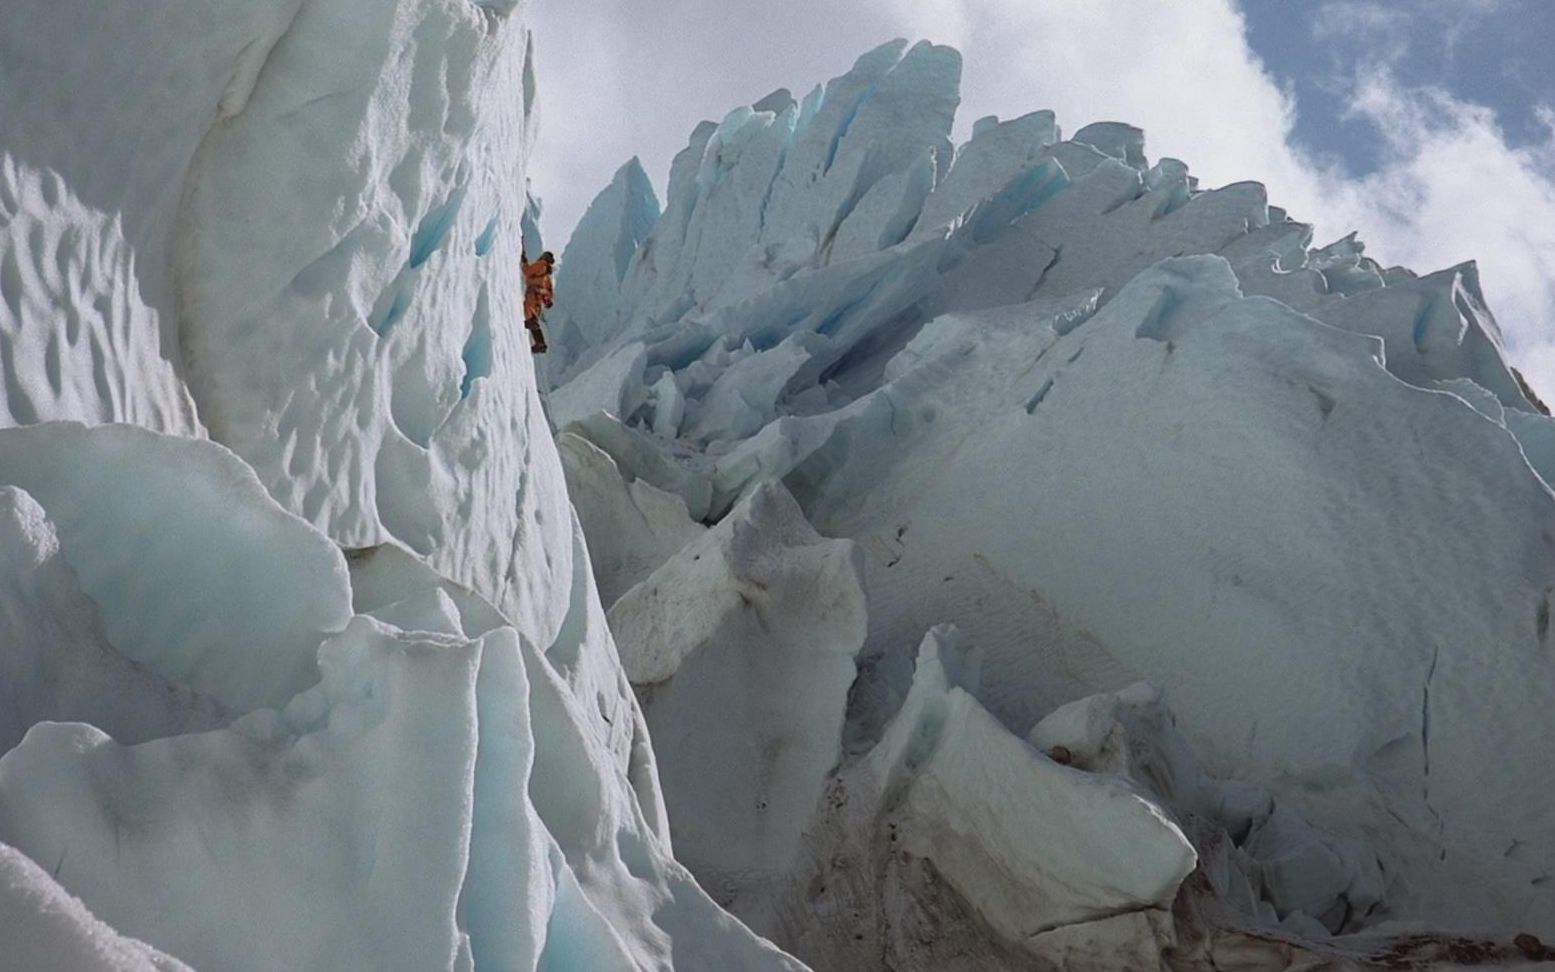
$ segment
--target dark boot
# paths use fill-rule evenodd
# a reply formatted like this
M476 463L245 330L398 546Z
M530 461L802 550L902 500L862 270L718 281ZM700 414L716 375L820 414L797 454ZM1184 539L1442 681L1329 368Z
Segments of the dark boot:
M531 340L531 352L536 354L547 352L548 345L543 331L537 319L530 319L525 320L525 326L529 333Z

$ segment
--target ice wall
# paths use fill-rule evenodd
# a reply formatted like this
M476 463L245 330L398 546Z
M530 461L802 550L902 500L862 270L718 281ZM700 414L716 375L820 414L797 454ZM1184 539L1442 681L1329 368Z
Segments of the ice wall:
M519 254L528 205L524 174L535 80L521 5L505 0L158 0L129 4L21 0L0 10L0 91L0 142L0 735L0 938L58 944L49 960L112 969L799 969L719 909L670 857L657 774L643 719L615 656L521 332Z

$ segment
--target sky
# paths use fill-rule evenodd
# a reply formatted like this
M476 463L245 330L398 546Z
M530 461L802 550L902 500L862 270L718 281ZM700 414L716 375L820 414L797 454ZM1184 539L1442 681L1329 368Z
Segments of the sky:
M1555 45L1555 0L788 0L533 0L540 132L528 173L544 205L543 230L558 251L588 203L624 161L638 155L662 194L670 160L696 125L784 86L800 93L847 70L859 54L896 36L951 44L965 56L958 139L983 115L1010 117L1050 107L1067 133L1095 120L1126 121L1146 129L1148 155L1182 158L1205 187L1252 179L1267 184L1271 201L1316 227L1318 244L1358 230L1370 256L1424 273L1474 259L1514 360L1546 399L1555 400Z

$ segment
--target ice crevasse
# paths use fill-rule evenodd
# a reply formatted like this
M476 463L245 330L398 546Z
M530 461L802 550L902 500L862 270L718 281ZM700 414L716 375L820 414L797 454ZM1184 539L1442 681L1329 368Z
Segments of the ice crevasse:
M1554 658L1550 617L1555 578L1555 421L1508 362L1473 263L1426 275L1375 263L1354 236L1321 247L1254 182L1204 188L1177 159L1148 160L1141 129L1106 121L1064 136L1051 112L977 122L966 144L951 144L961 60L950 48L892 42L799 99L782 90L696 129L672 166L662 205L637 161L627 163L582 219L559 264L547 400L586 533L619 596L608 615L665 764L696 752L664 776L676 850L724 905L818 969L857 969L1242 967L1536 960L1555 933ZM851 543L856 563L817 598L795 586L824 543ZM753 697L733 706L719 690L739 671L763 671ZM814 802L775 814L773 780ZM754 833L758 856L731 854L728 832ZM708 740L708 711L727 706L722 739ZM1106 879L1119 846L1133 855L1121 878Z
M25 96L0 98L0 794L0 966L78 970L494 970L801 969L716 906L671 855L661 793L643 719L615 654L526 351L508 323L520 317L519 248L533 227L524 178L535 79L522 5L508 0L166 0L129 4L21 0L0 10L0 90Z

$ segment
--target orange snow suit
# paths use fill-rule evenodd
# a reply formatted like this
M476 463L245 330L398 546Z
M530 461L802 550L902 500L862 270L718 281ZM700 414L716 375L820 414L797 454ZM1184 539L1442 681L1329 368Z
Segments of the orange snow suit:
M547 250L535 262L529 262L526 257L521 257L521 266L525 284L524 311L525 315L525 325L531 336L531 349L533 353L544 353L548 346L540 322L543 311L553 305L554 291L552 276L555 256Z

